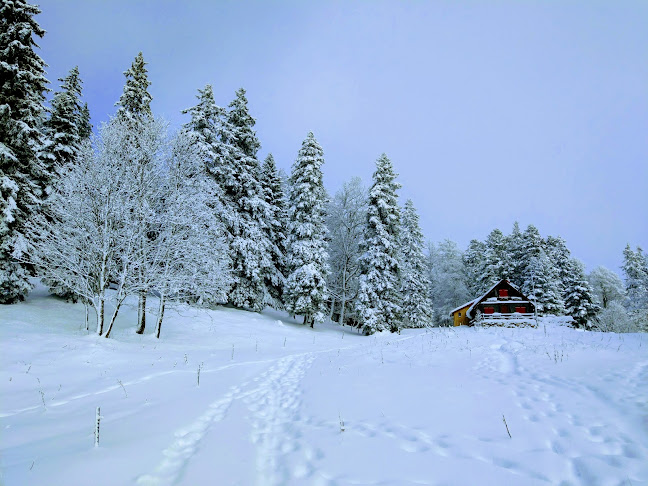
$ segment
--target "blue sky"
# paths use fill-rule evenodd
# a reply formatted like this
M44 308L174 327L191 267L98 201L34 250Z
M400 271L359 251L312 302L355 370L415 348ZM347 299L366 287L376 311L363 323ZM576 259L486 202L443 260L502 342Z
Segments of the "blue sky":
M245 87L262 146L260 157L272 152L279 166L288 172L307 131L312 130L325 151L325 183L331 193L356 174L369 184L376 158L384 151L391 158L402 182L401 199L411 198L420 213L424 235L434 242L448 237L464 248L471 238L484 239L495 226L508 234L514 221L536 224L543 235L562 235L573 253L590 268L601 264L618 271L625 243L648 247L648 1L470 1L398 2L362 1L318 2L229 1L45 0L37 20L48 33L39 43L51 83L78 64L95 127L111 115L124 83L123 73L140 50L148 63L154 112L177 127L187 119L179 111L194 105L197 89L212 83L218 104L227 105L238 87Z

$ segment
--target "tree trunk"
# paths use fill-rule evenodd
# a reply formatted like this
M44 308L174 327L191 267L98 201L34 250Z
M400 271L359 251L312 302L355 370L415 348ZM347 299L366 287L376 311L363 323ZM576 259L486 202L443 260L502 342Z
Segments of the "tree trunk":
M335 307L335 298L331 298L330 312L329 315L329 321L332 321Z
M87 331L89 331L89 309L87 300L84 299L85 318L86 330Z
M147 292L143 290L139 292L138 313L138 326L136 332L138 334L143 334L145 330L146 312L146 304Z
M303 325L306 325L307 323L307 317L309 316L305 315L304 314L303 321Z
M157 321L156 328L156 337L159 339L160 336L161 326L164 314L165 306L165 298L163 294L161 294L160 297L160 302Z
M106 338L109 338L109 336L112 330L115 321L119 310L123 301L124 300L120 300L117 304L112 316L110 322L108 329L105 335Z
M105 308L105 297L106 296L102 295L99 300L99 308L97 314L97 333L101 336L103 332Z
M345 323L344 321L345 313L345 300L342 300L341 302L341 306L339 323L342 325L346 324Z

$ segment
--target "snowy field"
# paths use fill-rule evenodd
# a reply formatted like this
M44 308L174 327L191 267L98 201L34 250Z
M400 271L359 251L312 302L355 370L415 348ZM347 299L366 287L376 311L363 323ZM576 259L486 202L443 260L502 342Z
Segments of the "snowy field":
M126 307L111 340L85 333L83 307L55 300L38 287L25 303L0 307L0 453L2 485L300 485L648 485L648 335L587 333L550 324L545 329L470 328L419 330L363 337L332 324L310 330L276 313L255 314L229 309L209 311L185 307L169 311L160 339L134 335L135 307ZM93 447L95 407L101 406L100 447Z

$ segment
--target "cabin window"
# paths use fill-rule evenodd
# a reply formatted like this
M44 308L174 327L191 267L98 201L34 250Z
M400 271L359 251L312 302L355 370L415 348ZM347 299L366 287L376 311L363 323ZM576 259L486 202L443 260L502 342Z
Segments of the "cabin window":
M516 306L515 308L515 312L520 313L526 313L526 307L524 306Z
M458 316L461 317L461 312L460 313L459 311Z
M499 296L500 298L504 297L508 297L508 289L499 289Z
M495 310L494 307L489 306L485 306L483 312L485 314L493 314Z
M507 305L501 305L500 308L500 312L503 313L509 313L509 306Z

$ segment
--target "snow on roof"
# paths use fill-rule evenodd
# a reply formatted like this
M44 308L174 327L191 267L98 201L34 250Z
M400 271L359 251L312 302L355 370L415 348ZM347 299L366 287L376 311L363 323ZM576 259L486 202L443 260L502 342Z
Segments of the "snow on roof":
M503 282L506 281L510 287L524 295L522 292L507 279L502 279L496 283L483 294L483 295L472 301L472 305L471 306L466 313L467 316L472 316L473 308L479 303L494 289Z
M465 303L456 308L451 311L450 310L450 315L454 314L454 313L463 308L472 304L473 304L474 300L472 300L470 301Z
M532 301L526 300L499 300L496 298L490 298L485 301L485 303L489 305L492 304L510 304L514 305L526 303L533 303Z

